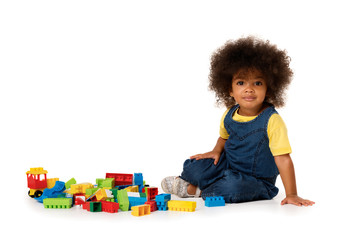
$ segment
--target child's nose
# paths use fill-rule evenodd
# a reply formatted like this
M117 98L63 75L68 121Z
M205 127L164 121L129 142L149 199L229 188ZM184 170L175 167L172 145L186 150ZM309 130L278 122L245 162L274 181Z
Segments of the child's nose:
M252 85L247 85L245 91L247 93L253 93L254 91L254 89L250 86Z

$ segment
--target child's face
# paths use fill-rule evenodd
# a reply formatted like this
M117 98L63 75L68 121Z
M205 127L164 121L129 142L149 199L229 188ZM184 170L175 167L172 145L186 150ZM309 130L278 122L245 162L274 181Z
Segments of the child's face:
M263 103L265 99L266 95L267 87L266 82L262 73L256 69L251 69L247 70L241 69L233 76L232 83L232 88L230 94L240 106L239 113L241 115L254 116L259 114L262 109Z

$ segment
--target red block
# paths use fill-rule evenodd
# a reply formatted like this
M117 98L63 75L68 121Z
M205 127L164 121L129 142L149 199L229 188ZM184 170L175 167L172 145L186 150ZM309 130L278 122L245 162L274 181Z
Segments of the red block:
M118 212L119 208L119 203L114 202L102 201L101 202L102 210L103 212L114 213Z
M82 205L83 209L88 210L86 211L90 211L90 202L87 202Z
M86 198L84 194L74 194L73 196L74 200L74 204L77 205L81 205L85 203L86 202Z
M147 200L151 200L155 199L156 195L158 195L158 188L156 187L148 187L147 190Z
M157 206L155 201L148 201L144 203L150 205L150 211L153 212L157 210Z
M114 178L115 180L115 184L116 186L127 185L132 185L133 181L133 174L129 174L111 173L106 173L106 178Z

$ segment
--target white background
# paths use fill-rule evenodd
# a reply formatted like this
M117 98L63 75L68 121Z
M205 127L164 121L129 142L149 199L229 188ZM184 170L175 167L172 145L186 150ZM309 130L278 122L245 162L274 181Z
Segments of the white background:
M258 238L269 239L329 237L351 239L359 238L357 221L350 218L359 216L359 186L357 163L359 159L358 95L360 40L358 25L360 18L354 1L250 1L89 1L13 1L0 2L0 145L2 196L1 200L1 217L8 221L1 227L2 233L31 239L80 237L84 239L119 238L127 231L135 237L160 238L214 238L235 237L241 239ZM287 106L278 110L287 125L293 151L292 156L295 165L299 195L317 202L313 207L279 206L285 194L279 177L277 184L281 193L273 200L229 205L224 208L205 208L200 200L196 213L157 213L138 219L125 212L114 215L102 213L96 214L77 209L63 210L48 210L27 197L25 172L31 167L43 167L49 171L48 177L58 177L65 182L74 176L78 182L95 182L95 178L104 178L107 171L127 173L142 172L148 184L159 187L162 177L180 174L183 161L191 155L211 150L216 142L220 118L225 109L216 107L214 94L208 91L209 60L212 52L228 40L253 35L269 40L291 56L294 79L288 91Z

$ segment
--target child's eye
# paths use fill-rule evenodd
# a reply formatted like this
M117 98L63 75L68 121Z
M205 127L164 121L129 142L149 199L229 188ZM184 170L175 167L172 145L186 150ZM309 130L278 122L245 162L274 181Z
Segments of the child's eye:
M238 80L237 85L244 85L244 81L239 81Z
M263 85L262 82L258 81L254 83L256 86L260 86Z

